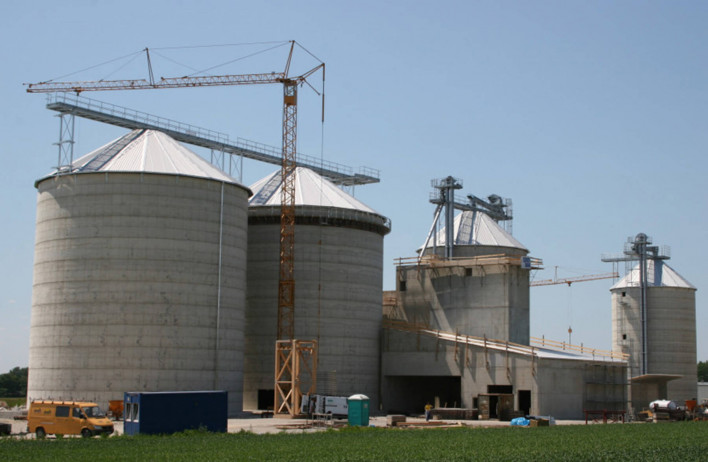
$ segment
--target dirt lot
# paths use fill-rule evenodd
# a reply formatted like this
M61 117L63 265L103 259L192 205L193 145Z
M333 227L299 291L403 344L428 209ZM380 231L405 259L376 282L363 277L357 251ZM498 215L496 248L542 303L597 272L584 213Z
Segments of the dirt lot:
M244 431L256 434L277 433L281 432L292 433L301 433L321 431L331 428L341 427L347 425L346 419L337 419L324 423L306 419L274 418L262 418L257 415L247 417L228 420L228 432L233 433ZM427 423L423 417L407 417L405 422L402 426L420 428L448 426L495 427L509 427L509 422L493 420L459 421L450 420L446 421L431 420ZM27 421L8 419L6 415L1 417L0 422L12 423L12 435L21 435L32 438L34 436L26 433ZM386 416L375 416L370 418L369 425L376 427L386 427L388 420ZM123 435L123 421L114 421L115 435ZM571 425L584 424L584 421L557 421L557 425Z

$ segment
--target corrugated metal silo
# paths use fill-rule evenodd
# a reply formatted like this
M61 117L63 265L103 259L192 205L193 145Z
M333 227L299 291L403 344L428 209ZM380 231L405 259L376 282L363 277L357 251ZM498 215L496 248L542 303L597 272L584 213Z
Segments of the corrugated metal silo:
M229 391L230 414L242 410L242 363L245 296L248 189L161 132L136 130L74 162L73 167L37 180L38 198L30 349L28 398L85 399L107 406L109 400L122 399L125 391L205 390L220 389Z
M379 386L379 339L382 315L381 298L382 290L383 236L390 231L389 221L311 170L299 167L296 171L295 280L295 338L319 340L318 389L321 393L346 395L362 393L370 397L372 407L378 406ZM274 383L274 353L276 336L280 250L280 224L281 176L279 171L251 186L254 194L250 201L249 214L247 329L244 366L244 409L264 408L272 404Z
M695 288L668 265L661 260L648 259L647 264L647 279L646 348L647 364L646 371L642 371L642 340L640 270L638 265L610 289L612 300L612 319L613 349L630 354L630 372L632 377L659 375L679 375L683 378L668 381L667 388L668 396L658 396L682 403L686 400L693 399L697 396ZM636 393L633 399L635 408L642 408L648 406L649 402L641 402L642 396Z

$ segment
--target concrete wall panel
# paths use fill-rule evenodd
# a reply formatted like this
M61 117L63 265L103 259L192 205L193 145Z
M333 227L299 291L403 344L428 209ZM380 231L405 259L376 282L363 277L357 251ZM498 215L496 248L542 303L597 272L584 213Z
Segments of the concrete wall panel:
M398 289L396 294L409 322L426 324L435 329L480 337L509 341L521 344L529 344L529 286L528 271L512 265L487 265L483 266L444 268L419 268L415 266L403 266L397 268Z
M346 396L356 393L362 393L370 397L372 409L377 409L379 398L379 377L383 248L383 236L376 232L339 225L310 225L295 222L295 338L303 340L319 340L318 384L320 392L333 392ZM244 409L256 409L258 390L272 390L274 386L274 348L276 339L280 228L278 223L252 222L249 226L247 328L245 354ZM251 213L261 213L260 207L256 207ZM309 208L308 217L312 218L313 210Z
M385 328L383 337L382 375L384 379L383 409L405 409L405 402L417 403L416 384L422 377L430 378L461 377L461 407L473 408L475 400L480 394L489 393L490 386L510 386L514 395L514 409L520 409L519 390L529 391L531 396L530 414L553 416L558 419L584 419L583 409L625 409L627 397L626 364L579 359L574 360L541 358L531 356L475 346L458 345L456 350L452 342L440 341L435 338L411 332L401 332ZM432 389L427 400L444 391Z
M241 411L243 337L245 301L247 214L247 189L225 183L222 208L222 183L210 180L166 175L130 173L88 173L47 178L38 184L38 196L28 394L30 399L47 398L92 400L105 407L109 400L122 399L124 391L146 391L228 389L230 413Z

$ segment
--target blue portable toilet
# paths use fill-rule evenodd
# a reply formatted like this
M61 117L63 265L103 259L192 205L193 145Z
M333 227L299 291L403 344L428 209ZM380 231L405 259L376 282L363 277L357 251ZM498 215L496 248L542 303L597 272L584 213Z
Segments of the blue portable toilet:
M351 395L347 400L348 406L348 424L351 426L369 426L369 399L366 395L360 394Z

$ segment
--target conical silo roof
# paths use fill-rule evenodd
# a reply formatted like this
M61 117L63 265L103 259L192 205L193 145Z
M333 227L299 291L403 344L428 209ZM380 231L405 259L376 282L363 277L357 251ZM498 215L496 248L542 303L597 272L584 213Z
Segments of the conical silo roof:
M365 392L378 407L380 337L384 236L391 231L390 221L313 171L303 167L296 167L292 178L295 194L293 247L297 280L295 295L295 334L297 338L316 338L319 350L316 373L318 383L334 384L342 397ZM278 264L282 255L280 235L282 231L281 196L283 189L282 174L279 170L249 186L254 192L248 207L247 298L244 357L244 401L247 408L257 408L261 389L272 385L273 375L274 336L278 315L271 288L279 284ZM346 335L336 326L350 326Z
M502 228L490 217L486 214L482 212L463 211L454 218L454 245L458 245L463 246L467 245L508 247L521 249L528 252L524 246L509 233ZM444 246L446 243L446 228L444 227L437 234L436 246ZM432 239L428 243L428 247L432 247L433 243Z
M230 416L242 410L244 320L246 303L247 201L250 191L163 133L137 129L67 165L38 182L30 359L33 377L28 384L28 393L35 398L71 399L77 396L96 403L121 398L125 390L227 390ZM212 319L218 319L216 329L209 328Z
M679 288L696 289L694 286L680 275L672 268L661 260L653 260L651 259L647 261L647 286L652 287L672 287ZM640 283L640 267L638 263L632 270L613 286L610 290L633 287L639 287Z
M304 167L295 167L295 206L318 206L348 209L377 214L374 210L364 204L312 170ZM249 206L281 206L282 176L281 171L277 171L252 184L250 188L254 193L249 202Z
M107 172L127 172L134 173L139 172L177 175L209 179L231 183L240 184L236 180L208 162L166 134L155 130L140 129L134 130L119 138L75 160L72 164L71 173ZM55 171L52 175L59 172Z

